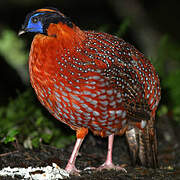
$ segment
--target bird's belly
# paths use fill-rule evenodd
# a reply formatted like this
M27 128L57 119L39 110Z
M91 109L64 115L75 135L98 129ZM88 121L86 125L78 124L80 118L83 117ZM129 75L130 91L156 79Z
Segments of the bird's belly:
M61 82L58 84L53 84L46 86L38 85L38 83L34 84L34 88L40 101L49 111L54 117L72 127L83 127L91 129L94 133L103 136L109 135L113 133L118 134L122 128L126 125L126 112L123 107L122 102L122 98L121 93L114 89L107 89L99 88L101 89L96 89L91 86L83 87L79 89L79 87L67 86Z

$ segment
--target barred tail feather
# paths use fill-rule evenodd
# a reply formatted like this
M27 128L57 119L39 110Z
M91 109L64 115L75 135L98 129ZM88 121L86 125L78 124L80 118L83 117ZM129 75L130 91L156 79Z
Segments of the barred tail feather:
M144 166L153 168L157 168L158 167L157 150L157 141L156 130L154 126L155 121L154 117L147 121L146 127L142 130L135 128L134 127L126 131L126 136L129 147L130 153L132 157L132 161L133 165L135 165L139 158L140 163Z
M138 129L134 128L127 130L125 134L126 134L126 138L129 146L130 155L132 159L132 163L134 167L135 165L137 160L138 150L138 146L139 148L138 143L139 143L137 138L138 136Z

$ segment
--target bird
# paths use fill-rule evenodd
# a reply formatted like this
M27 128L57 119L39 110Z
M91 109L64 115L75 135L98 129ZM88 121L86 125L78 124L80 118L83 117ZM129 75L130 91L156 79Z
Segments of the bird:
M125 135L126 137L133 163L135 164L139 161L144 166L155 168L158 167L157 152L156 122L155 117L156 112L161 96L160 80L156 71L149 59L132 45L117 36L111 35L104 32L98 32L91 30L82 30L67 17L57 9L52 7L45 7L28 13L18 35L26 33L33 33L34 35L29 55L29 67L30 81L41 104L59 121L66 124L76 132L76 141L74 148L67 164L65 170L71 174L79 174L81 171L76 168L75 163L81 145L89 130L93 132L94 135L98 135L102 137L108 137L108 148L106 161L99 167L95 170L112 169L126 171L123 167L114 164L112 160L112 154L114 135Z

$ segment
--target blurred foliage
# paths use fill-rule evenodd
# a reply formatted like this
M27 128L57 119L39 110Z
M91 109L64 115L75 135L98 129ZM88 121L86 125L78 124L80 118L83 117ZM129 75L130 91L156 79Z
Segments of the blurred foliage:
M28 58L28 54L25 50L25 43L22 39L18 38L17 34L13 31L8 29L4 29L1 34L0 39L0 54L6 59L9 64L15 68L17 68L21 65L27 64L26 63Z
M47 143L53 145L57 147L62 147L65 145L70 143L74 138L73 136L69 136L64 134L53 122L53 121L45 117L40 108L36 105L34 97L35 98L36 98L32 92L32 91L29 90L24 93L19 95L16 100L12 100L10 101L8 106L6 107L0 107L0 125L1 129L0 134L0 141L1 143L5 143L12 142L16 140L17 137L18 141L18 142L23 143L25 147L30 148L34 147L38 147L41 142Z
M25 67L25 66L27 63L28 57L28 53L25 49L25 41L19 38L18 37L17 33L9 29L3 29L0 36L0 53L3 58L4 56L4 58L8 64L16 70L23 81L26 82L28 78L27 79L28 75L27 70Z
M173 41L168 35L164 35L161 39L157 51L157 57L152 59L152 61L155 67L156 68L161 79L161 87L162 89L166 89L166 94L162 94L162 98L166 98L167 105L166 103L166 105L169 110L173 112L174 118L176 120L180 123L180 44L177 44L179 43ZM163 105L162 108L164 109Z
M130 26L131 22L131 19L129 18L125 18L120 25L116 34L118 37L123 37L127 31L127 30Z

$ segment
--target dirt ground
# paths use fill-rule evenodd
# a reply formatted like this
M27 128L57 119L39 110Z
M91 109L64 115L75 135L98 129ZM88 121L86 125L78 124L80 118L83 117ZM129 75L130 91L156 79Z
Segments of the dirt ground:
M148 169L140 166L133 167L131 163L126 142L125 137L116 136L114 144L113 156L113 160L115 164L121 164L125 166L127 173L121 171L109 170L110 171L104 170L100 172L88 171L82 171L81 176L71 176L71 179L79 180L116 180L149 179L161 179L163 180L180 179L180 127L174 126L171 121L166 115L159 120L158 127L158 142L159 150L158 157L160 166L157 170L152 169ZM43 145L38 149L29 150L22 147L18 147L13 149L8 146L0 146L0 169L7 166L14 167L38 167L50 165L54 162L62 168L64 168L69 158L74 144L71 144L65 148L59 149L47 145ZM93 166L97 167L103 163L106 157L107 145L107 138L102 139L101 137L93 136L90 132L83 144L76 162L77 169L83 169L89 166ZM0 177L0 180L8 180L12 179L11 177ZM18 180L22 178L19 177L13 178Z

